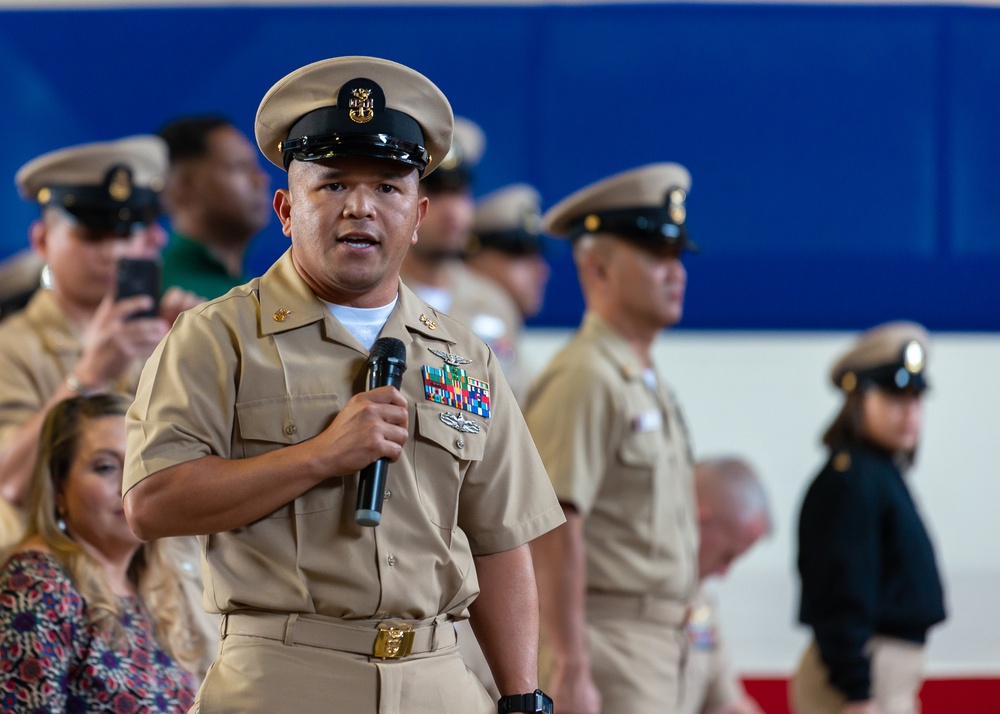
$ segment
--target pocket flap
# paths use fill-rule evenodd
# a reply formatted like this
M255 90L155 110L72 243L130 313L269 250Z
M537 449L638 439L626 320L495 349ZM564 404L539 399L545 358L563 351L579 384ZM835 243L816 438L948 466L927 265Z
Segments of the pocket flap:
M661 442L663 435L660 430L641 432L634 431L624 439L618 451L619 458L622 463L629 466L641 468L654 468L661 451Z
M489 424L489 420L463 411L432 403L416 403L416 438L432 442L445 449L461 460L480 461L483 457Z
M252 401L236 405L237 419L242 439L252 441L263 441L284 444L296 444L316 436L329 425L340 410L340 397L334 394L284 396Z

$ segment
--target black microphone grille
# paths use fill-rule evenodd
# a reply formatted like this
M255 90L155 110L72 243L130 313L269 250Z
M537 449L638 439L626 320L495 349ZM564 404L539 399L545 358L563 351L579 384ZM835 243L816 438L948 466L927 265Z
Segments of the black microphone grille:
M406 348L403 342L397 338L389 337L382 337L377 340L372 347L370 352L369 363L373 360L390 359L400 362L405 366L406 354Z

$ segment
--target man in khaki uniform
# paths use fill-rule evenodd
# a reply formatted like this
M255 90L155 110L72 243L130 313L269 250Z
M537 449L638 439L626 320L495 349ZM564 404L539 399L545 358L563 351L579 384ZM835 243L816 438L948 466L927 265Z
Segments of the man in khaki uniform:
M155 257L163 245L164 231L156 224L157 194L167 170L166 146L155 136L137 136L116 141L87 144L54 151L35 158L20 169L14 179L23 198L38 203L42 214L28 230L33 250L47 262L47 285L36 292L25 309L0 323L0 485L3 497L17 507L27 491L42 423L49 406L76 394L111 391L133 394L143 362L169 328L169 322L179 309L194 303L176 292L161 305L161 318L127 319L132 313L153 307L148 297L115 299L115 269L119 257Z
M455 645L454 620L470 617L500 689L500 711L551 712L537 686L537 597L528 542L564 519L496 359L485 344L456 322L423 303L399 281L399 267L426 210L417 179L437 166L450 144L452 113L446 97L425 77L394 62L361 56L314 62L282 79L266 94L258 110L255 136L266 158L288 171L289 188L276 191L275 210L293 247L261 277L181 317L149 362L128 420L125 511L139 535L202 534L207 601L223 615L221 652L198 694L200 712L305 712L488 714L496 707L464 664ZM369 352L379 335L402 341L408 364L399 390L388 386L362 391ZM380 526L367 528L354 520L359 471L381 457L390 460Z
M429 199L427 214L418 232L418 240L405 258L400 272L404 282L427 304L459 321L487 343L498 356L505 374L516 389L520 386L511 380L517 369L517 345L522 323L516 304L503 288L492 279L473 272L461 261L467 250L474 213L473 172L485 149L485 136L477 124L457 116L451 146L440 167L420 182L421 195Z
M735 458L718 458L698 462L695 471L699 534L698 561L699 577L702 582L712 575L724 576L734 561L743 555L762 537L771 531L771 521L766 494L755 472L745 461ZM756 702L747 695L732 668L719 628L715 599L700 586L692 603L687 629L689 650L685 668L685 680L680 714L762 714Z
M581 190L560 202L544 216L543 230L573 240L575 258L587 308L580 331L543 372L529 393L525 416L567 518L567 525L533 544L541 606L546 682L559 712L573 714L635 714L675 712L678 707L688 605L696 587L697 536L691 446L679 406L652 363L651 348L660 331L681 319L686 278L680 252L693 247L685 229L685 200L690 181L688 172L677 164L654 164L613 176Z
M542 254L541 223L541 197L537 190L526 184L512 184L492 192L476 202L471 238L466 251L466 264L476 272L484 275L503 287L514 300L523 318L534 317L541 308L550 271Z
M114 391L134 395L141 367L179 312L200 302L197 296L172 287L161 297L156 318L129 318L133 313L154 307L149 296L116 299L116 265L121 258L157 258L166 235L156 222L159 195L168 167L166 145L156 136L136 136L114 141L84 144L46 153L23 165L14 179L23 197L39 203L41 215L29 228L32 249L47 262L47 279L23 310L0 322L0 482L4 499L17 508L26 494L34 468L42 424L50 407L75 395ZM205 646L200 675L209 668L218 638L218 618L206 614L201 606L201 572L191 566L190 541L173 538L166 546L176 565L197 632ZM20 525L15 521L11 539L20 536Z
M466 251L466 264L474 272L499 284L513 300L520 314L516 321L509 320L515 346L519 347L524 320L537 314L541 307L549 274L549 268L542 254L541 223L541 195L532 187L525 184L514 184L494 191L476 202L471 238ZM521 402L531 378L526 375L518 360L505 372Z

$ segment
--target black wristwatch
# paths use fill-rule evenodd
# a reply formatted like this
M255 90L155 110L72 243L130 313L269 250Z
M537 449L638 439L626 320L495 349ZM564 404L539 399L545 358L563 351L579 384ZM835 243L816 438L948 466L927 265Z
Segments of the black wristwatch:
M523 712L531 714L554 714L553 700L540 689L536 689L533 693L502 696L498 701L497 708L498 714L508 714L518 712Z

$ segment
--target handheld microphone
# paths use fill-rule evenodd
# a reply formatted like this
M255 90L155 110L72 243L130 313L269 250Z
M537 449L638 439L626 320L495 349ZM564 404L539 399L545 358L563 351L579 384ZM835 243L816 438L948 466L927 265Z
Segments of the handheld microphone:
M384 386L392 386L399 389L406 366L406 348L401 340L390 337L384 337L377 340L372 347L368 362L367 391ZM389 463L387 458L383 457L361 470L356 505L355 519L359 525L371 527L378 526L381 520L387 470Z

